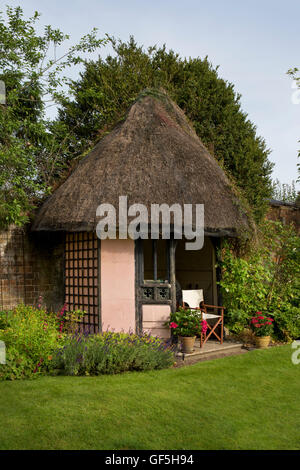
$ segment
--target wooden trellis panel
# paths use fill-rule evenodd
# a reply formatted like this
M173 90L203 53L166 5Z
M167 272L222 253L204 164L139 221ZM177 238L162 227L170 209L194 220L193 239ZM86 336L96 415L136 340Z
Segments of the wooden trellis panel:
M99 331L100 319L100 303L98 274L99 260L99 241L95 233L91 232L74 232L66 234L65 247L65 301L69 311L79 309L86 312L83 323L84 329L88 329L91 333L96 333Z

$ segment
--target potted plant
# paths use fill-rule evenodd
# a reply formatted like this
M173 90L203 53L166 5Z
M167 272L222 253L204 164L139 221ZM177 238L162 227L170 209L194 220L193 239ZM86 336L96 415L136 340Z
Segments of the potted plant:
M183 353L192 353L193 351L196 336L202 333L206 333L207 327L207 322L204 320L202 320L201 312L196 310L192 310L188 308L179 307L179 310L172 314L171 312L170 319L167 324L171 330L172 328L173 335L178 336L178 338L181 343Z
M270 341L270 336L273 330L273 319L268 316L262 314L259 310L251 319L250 324L251 328L254 333L256 341L256 346L259 348L268 348Z

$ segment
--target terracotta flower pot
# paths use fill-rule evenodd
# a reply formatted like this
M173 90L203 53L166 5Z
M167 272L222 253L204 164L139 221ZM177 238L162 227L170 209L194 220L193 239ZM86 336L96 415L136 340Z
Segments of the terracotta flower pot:
M256 344L257 348L262 349L267 348L269 346L270 340L270 336L260 336L262 337L256 336L255 341L256 339Z
M193 352L194 350L194 345L196 337L197 336L192 336L194 337L179 337L179 339L181 342L181 351L186 354L189 354Z

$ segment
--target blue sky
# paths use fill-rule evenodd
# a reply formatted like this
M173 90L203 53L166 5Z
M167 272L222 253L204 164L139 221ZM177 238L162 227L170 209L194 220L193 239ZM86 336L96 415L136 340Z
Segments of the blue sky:
M273 178L277 178L283 183L290 183L296 177L297 152L300 147L300 104L292 104L292 81L285 73L291 67L300 67L299 47L300 33L299 23L300 13L300 0L260 0L222 0L209 1L183 0L125 0L46 0L1 0L0 4L2 12L7 4L22 7L26 15L31 15L35 9L42 13L41 24L50 24L71 35L71 42L76 42L93 27L97 27L101 37L106 33L126 41L133 34L138 43L146 47L155 44L161 45L165 43L167 47L186 57L203 57L207 55L214 66L219 65L219 73L221 77L233 83L237 92L241 94L242 107L257 127L257 133L266 139L267 145L272 151L270 158L275 164ZM100 53L106 55L104 48Z

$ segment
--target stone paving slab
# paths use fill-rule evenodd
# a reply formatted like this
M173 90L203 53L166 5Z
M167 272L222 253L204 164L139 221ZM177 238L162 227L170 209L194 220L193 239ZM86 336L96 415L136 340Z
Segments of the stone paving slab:
M206 360L215 359L232 355L241 354L247 352L247 350L241 342L225 341L221 344L216 341L208 341L201 349L198 341L195 345L194 352L190 354L184 354L178 351L175 355L177 362L177 366L183 365L187 365L201 361Z

